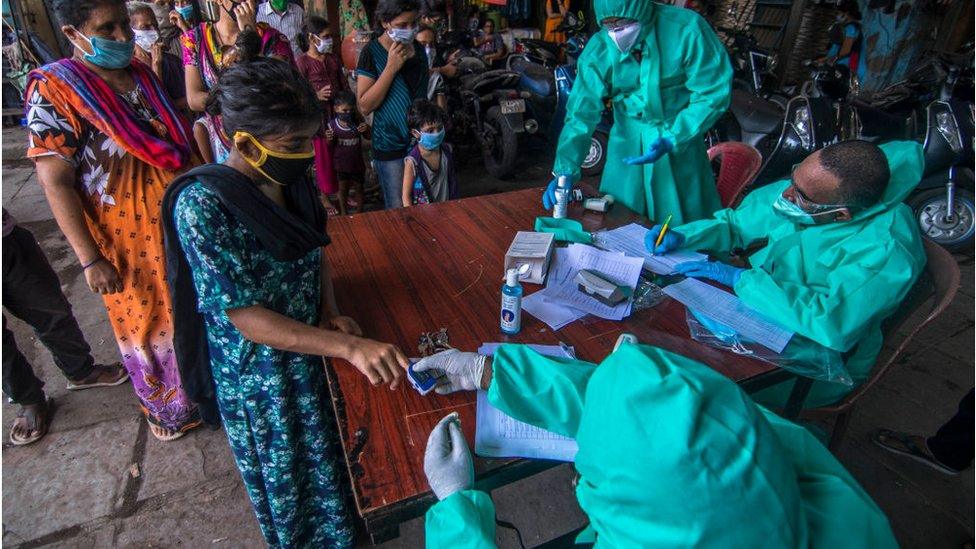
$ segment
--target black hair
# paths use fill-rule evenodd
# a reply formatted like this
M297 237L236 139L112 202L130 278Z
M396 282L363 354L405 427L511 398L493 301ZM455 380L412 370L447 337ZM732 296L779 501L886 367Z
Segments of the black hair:
M211 90L206 111L212 115L221 115L224 133L231 137L238 131L245 131L258 138L271 135L285 134L306 128L313 121L321 120L322 112L317 98L310 85L291 64L275 58L263 57L254 61L234 64L222 73L216 86Z
M417 36L424 32L430 32L434 33L435 37L436 40L437 36L437 31L432 27L425 25L420 25L417 32Z
M116 6L124 6L124 0L53 0L53 9L57 18L61 25L72 26L78 29L87 22L94 10L105 5Z
M446 17L445 10L446 12L446 4L445 0L425 0L420 7L420 13L421 17L431 17L439 15L439 16Z
M874 205L881 199L887 187L891 174L886 156L877 145L863 140L849 140L833 144L821 150L819 160L823 168L839 179L838 191L839 195L837 202L861 209Z
M128 3L127 6L128 14L130 18L139 13L148 13L153 21L155 21L158 27L160 23L157 19L155 13L150 5L144 2L135 2L133 3Z
M843 0L838 3L837 8L839 12L846 14L854 20L861 20L861 15L860 8L855 0Z
M240 32L235 42L234 46L237 51L237 63L242 63L254 61L261 56L262 48L261 38L257 31L248 27L246 30Z
M427 124L440 124L446 127L448 121L446 112L440 107L432 102L425 99L417 99L410 107L407 118L408 126L411 130L420 130L421 127Z
M415 0L379 0L377 7L375 11L375 16L378 21L382 23L387 23L393 20L400 15L407 12L415 12L419 11L419 3Z
M320 16L308 16L306 24L303 27L301 32L296 36L296 42L301 51L306 51L309 49L310 45L309 35L312 34L317 35L330 26L328 21Z
M351 106L355 108L357 105L357 100L355 94L348 90L341 90L334 95L333 102L333 106L343 105L347 105Z

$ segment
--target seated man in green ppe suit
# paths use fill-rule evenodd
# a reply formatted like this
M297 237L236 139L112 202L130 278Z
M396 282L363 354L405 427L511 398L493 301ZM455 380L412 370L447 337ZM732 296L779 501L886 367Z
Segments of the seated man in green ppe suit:
M576 439L579 449L574 462L580 476L576 491L579 505L589 518L589 526L576 541L601 547L857 547L884 548L897 546L886 517L835 458L806 430L758 406L733 382L694 360L649 346L624 344L599 365L571 359L547 358L522 345L502 345L493 359L452 350L424 359L414 368L442 374L440 393L486 388L491 404L518 420ZM426 514L426 544L428 548L494 547L494 507L487 494L473 489L472 457L453 414L440 422L430 434L423 464L432 489L439 500Z
M616 202L658 221L672 214L675 223L691 222L713 214L721 205L702 136L728 108L731 92L732 69L724 47L707 22L694 11L647 0L594 0L593 9L602 29L590 39L578 61L576 78L568 101L565 122L557 147L552 179L542 200L546 210L553 207L558 176L568 176L569 182L579 179L581 165L590 150L591 139L608 97L611 102L614 119L607 146L607 157L600 190L615 197Z
M718 257L726 257L729 251L769 239L767 243L748 259L752 268L742 269L718 262L691 262L677 265L677 271L688 276L707 278L731 287L745 304L798 335L785 350L799 357L819 346L840 355L855 386L866 381L882 345L881 323L895 312L925 267L926 257L918 226L909 208L901 202L920 181L924 165L922 146L913 142L892 142L879 146L863 141L846 141L823 148L795 167L791 179L771 184L749 194L738 208L718 210L713 218L679 226L666 233L660 246L655 246L660 227L650 230L645 243L649 251L660 254L681 247L693 250L706 250ZM853 387L817 381L806 400L807 407L827 406L841 399ZM754 395L763 404L783 406L790 388L779 385Z

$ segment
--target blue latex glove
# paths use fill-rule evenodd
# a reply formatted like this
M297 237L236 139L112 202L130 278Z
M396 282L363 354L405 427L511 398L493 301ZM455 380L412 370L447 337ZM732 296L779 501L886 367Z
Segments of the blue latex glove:
M556 194L555 194L558 184L558 175L556 176L548 184L542 199L543 205L546 210L552 209L556 203ZM570 180L571 187L575 182L573 177L567 176Z
M651 145L647 152L641 156L623 158L624 163L630 165L641 165L654 163L666 154L673 150L673 143L669 140L665 138L657 138Z
M670 229L666 232L661 244L655 247L659 235L663 225L657 224L646 234L644 243L646 250L652 254L659 255L664 255L681 247L685 241L685 236L678 232Z
M729 287L733 287L745 269L735 267L719 262L697 261L679 263L675 268L676 272L688 277L699 278L707 278L718 282Z

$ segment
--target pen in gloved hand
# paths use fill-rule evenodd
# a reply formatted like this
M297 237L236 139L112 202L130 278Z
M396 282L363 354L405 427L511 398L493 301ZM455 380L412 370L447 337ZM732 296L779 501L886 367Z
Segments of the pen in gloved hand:
M672 214L669 214L665 221L656 241L655 245L655 249L660 246L662 242L669 227L670 220L672 219Z

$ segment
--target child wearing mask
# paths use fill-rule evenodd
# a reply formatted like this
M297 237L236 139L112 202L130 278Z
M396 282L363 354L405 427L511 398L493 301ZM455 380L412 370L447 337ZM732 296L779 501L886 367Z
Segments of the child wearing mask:
M335 211L327 196L336 194L338 184L336 172L332 162L332 154L326 132L333 117L334 98L337 93L349 89L337 56L333 52L333 39L328 21L318 16L311 16L301 32L297 37L298 46L304 51L296 60L296 65L299 71L312 86L324 114L323 121L323 131L314 139L315 153L315 168L316 178L325 208ZM344 205L340 205L339 212L344 214Z
M150 67L155 75L160 79L167 94L180 111L185 111L187 107L184 74L181 59L165 51L165 44L161 40L158 21L150 4L142 3L133 3L128 6L128 11L135 44L134 57Z
M339 194L338 207L340 215L347 215L349 191L352 185L355 189L360 211L362 211L366 168L363 156L363 138L369 138L370 129L356 109L356 96L346 89L337 93L333 102L334 117L329 121L326 136L332 151L332 159L338 181Z
M405 159L402 200L405 206L440 202L457 198L457 183L455 174L451 147L443 142L445 136L446 112L441 108L428 100L419 100L414 102L408 113L408 124L412 137L418 142Z

